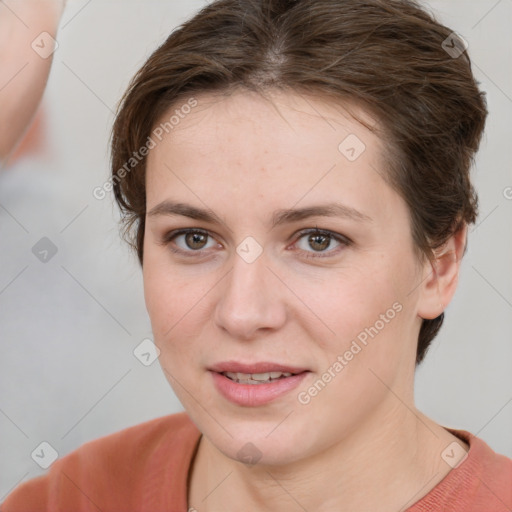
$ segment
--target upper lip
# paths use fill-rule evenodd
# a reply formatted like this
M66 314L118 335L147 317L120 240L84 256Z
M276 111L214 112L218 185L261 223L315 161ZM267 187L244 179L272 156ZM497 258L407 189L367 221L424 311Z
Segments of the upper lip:
M228 372L233 373L242 373L249 374L273 372L279 372L296 374L308 371L307 368L290 366L284 364L271 362L260 362L247 364L235 361L228 361L215 364L208 369L218 373Z

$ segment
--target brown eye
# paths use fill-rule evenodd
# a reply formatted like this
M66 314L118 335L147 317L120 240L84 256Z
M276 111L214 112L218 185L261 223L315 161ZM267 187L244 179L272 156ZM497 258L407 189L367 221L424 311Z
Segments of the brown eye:
M196 256L205 255L207 249L214 247L218 244L212 236L206 231L195 229L183 229L168 233L162 239L161 244L168 247L172 252L188 256Z
M309 245L316 250L323 251L329 247L331 241L330 237L323 235L313 234L308 236L308 241Z
M344 247L350 246L352 242L347 238L341 235L316 228L302 231L296 244L306 257L310 258L319 257L326 257L339 254L340 250Z
M191 232L184 235L186 244L188 248L195 249L195 250L204 248L208 237L209 236L205 234L200 232Z

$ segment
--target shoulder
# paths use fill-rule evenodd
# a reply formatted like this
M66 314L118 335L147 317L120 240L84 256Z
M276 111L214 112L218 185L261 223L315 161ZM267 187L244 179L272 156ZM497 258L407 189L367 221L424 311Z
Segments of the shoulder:
M184 413L179 413L153 419L121 430L112 434L101 437L84 444L73 453L91 456L97 455L112 460L128 462L135 458L139 463L146 459L151 459L153 454L164 444L168 447L174 445L178 446L195 431L195 427L189 417Z
M497 453L482 439L466 431L446 428L455 436L469 444L469 450L466 455L447 475L440 483L418 502L407 512L433 511L468 512L510 512L512 508L512 459ZM451 453L448 447L441 455L448 464Z
M172 473L173 469L181 477L189 463L196 443L199 438L199 431L184 412L154 419L99 438L84 444L77 449L53 463L46 474L23 483L12 492L1 506L1 512L12 512L73 509L78 510L135 510L136 503L143 503L149 487L155 484L153 475Z
M474 482L475 506L475 510L482 510L484 508L490 512L499 512L512 510L512 460L504 455L494 452L482 439L475 437L473 444L475 447L475 474L478 478ZM489 506L490 503L494 504L494 509Z

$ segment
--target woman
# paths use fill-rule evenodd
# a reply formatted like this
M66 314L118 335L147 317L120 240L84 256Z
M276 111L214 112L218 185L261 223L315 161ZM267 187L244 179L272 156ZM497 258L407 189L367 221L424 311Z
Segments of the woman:
M42 510L225 511L240 510L505 511L512 507L512 462L468 432L441 427L414 406L414 372L442 324L443 311L455 292L469 225L477 218L477 198L468 174L483 131L487 112L484 96L474 80L463 40L411 1L351 0L220 0L209 5L171 35L138 72L123 99L112 133L112 178L96 195L112 187L125 220L125 231L142 264L145 297L161 367L187 412L156 419L86 444L53 464L48 474L21 485L5 500L1 511Z

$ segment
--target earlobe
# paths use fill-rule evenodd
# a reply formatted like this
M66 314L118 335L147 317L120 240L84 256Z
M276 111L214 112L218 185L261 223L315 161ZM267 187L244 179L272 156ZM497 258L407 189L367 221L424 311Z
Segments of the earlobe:
M457 287L461 260L464 254L466 246L467 226L465 223L455 234L450 237L444 245L435 251L435 259L431 262L429 261L425 263L418 307L418 314L421 318L428 319L433 319L439 316L452 299Z

